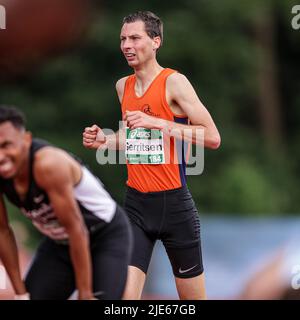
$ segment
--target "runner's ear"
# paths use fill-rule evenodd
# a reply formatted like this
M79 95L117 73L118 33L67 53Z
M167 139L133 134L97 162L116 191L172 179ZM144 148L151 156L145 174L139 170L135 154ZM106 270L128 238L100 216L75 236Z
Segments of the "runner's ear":
M158 37L154 37L153 40L153 50L158 50L160 48L161 44L161 38L157 36Z

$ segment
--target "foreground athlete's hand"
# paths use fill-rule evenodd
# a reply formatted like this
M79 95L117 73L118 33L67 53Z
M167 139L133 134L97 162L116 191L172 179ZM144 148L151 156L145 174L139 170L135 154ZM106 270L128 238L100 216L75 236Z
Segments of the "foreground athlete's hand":
M97 149L102 146L105 145L106 141L106 137L102 130L96 125L91 126L93 127L86 127L83 133L83 143L84 147L91 149Z

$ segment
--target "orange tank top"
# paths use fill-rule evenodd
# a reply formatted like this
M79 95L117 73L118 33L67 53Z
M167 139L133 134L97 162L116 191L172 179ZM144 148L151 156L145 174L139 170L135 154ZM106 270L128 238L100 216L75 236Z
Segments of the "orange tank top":
M160 164L131 164L127 163L128 176L127 185L141 192L155 192L169 190L179 188L186 184L185 171L185 153L187 145L173 138L169 139L167 144L165 141L165 153L168 154L166 163ZM125 111L141 111L151 116L184 124L188 124L188 118L176 115L171 111L166 99L166 81L169 75L177 71L167 68L162 70L150 85L145 93L140 98L136 95L135 90L136 76L131 74L126 81L122 104L122 113L124 117Z

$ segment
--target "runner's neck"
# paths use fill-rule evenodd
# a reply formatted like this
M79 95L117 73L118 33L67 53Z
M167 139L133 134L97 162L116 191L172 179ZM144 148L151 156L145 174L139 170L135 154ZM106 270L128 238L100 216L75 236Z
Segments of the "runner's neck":
M138 85L144 88L151 84L154 79L159 75L164 68L161 66L155 61L155 63L152 63L147 65L140 68L134 69L137 82Z

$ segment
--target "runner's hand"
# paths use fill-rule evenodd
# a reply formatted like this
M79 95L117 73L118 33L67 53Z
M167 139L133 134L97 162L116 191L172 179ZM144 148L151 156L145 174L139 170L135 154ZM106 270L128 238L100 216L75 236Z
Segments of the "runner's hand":
M102 146L106 143L106 137L102 130L96 125L91 126L93 127L86 127L83 133L83 143L84 147L91 149L97 149Z
M165 120L151 116L148 115L143 112L139 111L126 111L125 115L123 119L123 120L127 121L127 126L131 129L135 129L141 127L141 128L154 129L161 129L163 128L165 124Z

